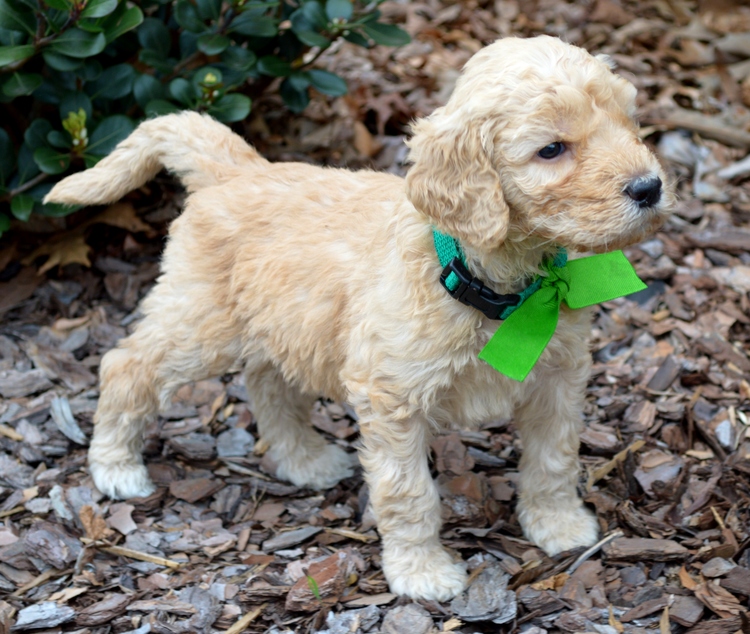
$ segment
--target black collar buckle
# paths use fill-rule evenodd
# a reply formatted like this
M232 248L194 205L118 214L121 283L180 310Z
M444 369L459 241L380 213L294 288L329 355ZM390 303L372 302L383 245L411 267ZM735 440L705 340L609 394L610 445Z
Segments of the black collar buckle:
M521 297L517 294L500 295L484 285L481 281L471 275L466 267L459 258L454 258L444 268L440 277L440 282L451 296L459 301L480 311L490 319L499 320L504 310L509 307L517 305ZM446 280L451 273L455 274L459 281L458 285L452 290L447 287Z

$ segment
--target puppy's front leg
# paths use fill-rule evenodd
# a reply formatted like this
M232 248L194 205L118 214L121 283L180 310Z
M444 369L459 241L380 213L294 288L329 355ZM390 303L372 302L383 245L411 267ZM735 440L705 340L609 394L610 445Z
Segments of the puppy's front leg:
M518 505L518 518L526 536L551 555L579 546L588 546L596 542L599 529L595 516L585 508L577 493L579 469L579 435L582 425L582 408L586 384L589 374L589 364L587 360L574 368L541 370L531 385L522 405L516 412L516 421L523 444L523 452L520 464L520 499Z
M396 421L376 418L360 421L363 443L361 458L370 491L370 497L377 520L383 548L383 569L391 590L397 594L419 599L444 601L463 591L467 576L461 563L455 563L451 555L440 543L441 510L439 494L430 474L427 458L429 430L427 422L423 420Z

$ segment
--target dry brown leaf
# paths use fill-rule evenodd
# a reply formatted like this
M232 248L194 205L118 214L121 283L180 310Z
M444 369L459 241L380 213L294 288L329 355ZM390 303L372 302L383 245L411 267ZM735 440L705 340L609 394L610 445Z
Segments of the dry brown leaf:
M533 584L529 586L536 590L559 590L571 576L566 573L559 573L559 574L549 577Z
M90 248L86 243L83 234L80 230L60 234L39 247L22 261L24 265L29 265L41 256L47 255L48 259L41 265L37 273L41 275L56 266L62 267L68 264L78 263L90 268L91 264L88 255Z
M687 571L684 565L680 568L679 573L680 582L684 588L692 591L696 588L698 584L691 576Z
M96 216L85 223L86 227L97 223L101 223L125 229L131 232L144 232L148 234L153 234L153 229L137 217L136 211L132 203L126 202L119 202L113 204Z
M696 597L713 612L722 618L729 618L747 610L740 604L739 599L716 583L710 582L701 582L693 591Z
M87 538L96 541L104 539L113 534L113 531L107 526L106 522L102 516L96 513L94 509L89 505L85 505L80 508L79 516L84 528Z
M660 634L670 634L671 630L669 616L669 606L666 606L661 616L659 623Z

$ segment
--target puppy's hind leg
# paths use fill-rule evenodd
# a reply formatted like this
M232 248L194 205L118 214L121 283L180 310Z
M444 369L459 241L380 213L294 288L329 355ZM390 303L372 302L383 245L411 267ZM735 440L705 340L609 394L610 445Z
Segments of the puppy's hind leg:
M249 365L245 371L245 381L253 403L253 412L256 418L260 435L269 445L269 458L277 466L275 475L298 486L307 486L317 489L325 489L333 486L339 481L352 475L356 456L345 452L342 448L328 443L310 425L310 416L315 397L305 394L286 382L281 374L269 364L260 368Z
M94 422L94 432L89 451L89 468L97 488L103 493L113 498L127 498L149 495L154 489L141 456L145 426L156 416L160 408L166 406L175 390L185 383L221 374L227 370L240 351L233 349L231 333L219 330L222 326L229 330L229 319L224 314L207 309L200 311L192 301L193 311L174 309L186 295L178 289L173 295L165 291L169 284L159 283L144 302L145 317L131 336L123 340L103 357L100 370L100 396Z

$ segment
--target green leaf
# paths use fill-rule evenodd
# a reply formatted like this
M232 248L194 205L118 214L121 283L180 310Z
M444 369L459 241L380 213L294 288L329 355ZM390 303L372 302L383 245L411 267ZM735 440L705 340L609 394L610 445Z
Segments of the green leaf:
M45 4L51 8L56 9L63 12L69 12L73 8L73 4L71 0L45 0Z
M1 236L10 229L11 223L9 217L4 214L0 214L0 236Z
M149 102L144 108L145 116L152 117L159 116L179 112L179 108L170 102L162 99L156 99Z
M321 595L317 581L310 575L306 573L306 577L308 586L312 593L318 601L322 601Z
M214 86L222 83L223 79L223 73L218 69L211 66L206 66L197 70L192 79L193 85L198 89L201 85L210 86Z
M345 81L337 75L323 70L313 69L308 71L310 82L315 89L324 94L335 96L340 96L346 94L348 89Z
M64 217L73 213L83 207L82 205L66 205L54 203L48 203L46 204L37 204L36 209L37 213L47 217Z
M40 147L34 151L33 156L34 160L41 171L47 174L59 174L67 170L70 164L70 154L58 152L48 147Z
M62 72L68 72L73 71L79 68L83 65L83 59L75 59L66 55L61 54L49 49L43 51L42 55L47 65L54 70Z
M288 77L292 72L292 68L290 63L280 59L275 56L269 55L259 59L257 67L259 72L265 75L277 77Z
M88 0L84 9L79 16L85 18L100 18L109 15L114 12L118 5L118 0Z
M252 12L244 12L234 18L229 27L228 31L238 33L242 35L258 37L273 37L277 35L278 29L276 21L270 17L254 15Z
M370 46L369 40L363 36L359 33L354 31L350 31L343 35L344 39L354 44L365 48L369 48Z
M143 108L151 101L163 98L166 94L166 90L161 82L152 75L142 74L135 78L133 85L133 93L137 103Z
M346 21L350 19L353 13L353 6L351 0L326 0L325 9L326 14L329 20L340 19Z
M8 65L28 58L34 55L36 48L32 45L21 45L19 46L12 46L0 47L0 67Z
M15 218L24 222L28 220L34 208L34 201L32 197L26 194L19 194L12 199L10 204L11 212Z
M411 39L408 33L395 25L391 25L375 22L367 22L362 27L365 33L377 44L388 46L402 46L409 43Z
M63 132L58 130L53 130L47 134L47 142L52 146L58 149L65 150L70 150L71 146L71 137Z
M30 147L28 143L23 143L19 151L18 156L17 168L18 172L18 185L22 184L35 177L40 171L36 163L33 158L33 148Z
M89 144L87 148L87 152L98 156L106 156L114 149L117 144L129 136L135 128L135 125L131 119L123 115L113 115L102 120L90 136Z
M299 9L309 22L313 29L322 30L326 28L328 20L322 4L317 0L306 0Z
M21 6L12 0L0 0L0 28L16 31L25 32L30 35L34 36L36 32L37 22L33 12L26 8Z
M183 105L192 106L199 96L193 84L184 78L175 78L169 85L169 91L172 97Z
M199 50L200 50L207 55L217 55L223 52L230 44L229 38L223 35L217 34L205 34L200 36L197 43Z
M296 81L288 77L281 84L280 89L280 93L284 102L291 111L295 113L300 113L305 109L309 102L309 96L306 88L302 88Z
M154 52L163 57L167 56L171 47L171 34L169 30L161 20L149 17L145 19L138 29L137 36L140 44L144 48Z
M221 0L196 0L197 12L200 18L204 20L208 20L217 21L221 14Z
M324 48L330 44L330 40L324 36L310 30L298 28L293 24L292 29L294 33L299 39L303 43L308 46L314 46Z
M98 79L86 85L87 92L91 95L92 99L98 98L111 99L119 99L131 93L136 71L130 64L118 64L107 69L100 75Z
M177 63L176 60L172 59L160 54L155 51L146 49L141 49L138 55L139 61L152 68L165 74L171 73Z
M90 121L92 117L92 104L90 98L84 92L68 92L62 95L59 107L60 119L63 120L67 119L71 112L78 112L81 108L86 116L86 120Z
M15 154L13 146L8 134L4 129L0 128L0 184L7 184L15 167Z
M251 107L251 99L244 95L233 93L224 96L218 100L208 109L208 113L221 122L228 123L239 121L245 119L249 114Z
M128 7L126 2L121 2L116 10L111 14L102 20L101 24L107 43L110 43L126 32L137 27L143 22L144 18L143 14L140 8L136 6Z
M90 33L77 28L72 28L59 35L56 39L51 42L49 46L51 50L60 54L75 58L87 58L98 54L104 49L107 43L107 39L103 33Z
M103 71L102 64L95 58L90 58L84 62L83 66L76 71L75 75L85 82L90 82L94 81L100 77Z
M179 0L175 6L174 11L174 15L175 19L180 26L188 31L195 33L204 33L208 28L198 14L197 9L187 0Z
M42 85L43 79L41 75L34 73L25 73L15 72L2 82L2 91L4 95L12 98L25 95L29 95Z
M232 70L245 71L251 68L257 62L257 57L253 51L239 46L230 46L222 53L221 58L222 63Z

